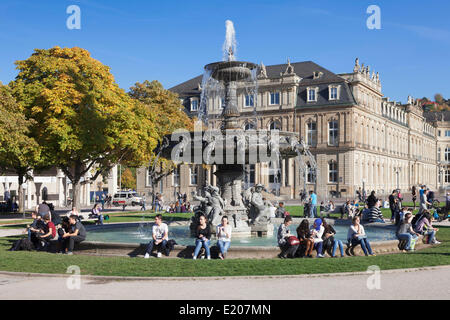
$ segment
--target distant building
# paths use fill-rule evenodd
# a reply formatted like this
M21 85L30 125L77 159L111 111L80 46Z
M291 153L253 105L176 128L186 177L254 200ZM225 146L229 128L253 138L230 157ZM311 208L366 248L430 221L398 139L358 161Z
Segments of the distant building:
M296 132L307 141L318 165L318 174L316 179L310 174L301 177L295 159L281 160L280 171L274 172L267 163L246 166L245 188L257 183L263 183L271 193L279 193L282 199L298 198L305 185L308 191L316 188L319 197L324 199L336 196L355 198L356 191L360 188L369 191L375 190L378 195L387 195L398 186L405 194L413 185L426 184L432 189L443 188L450 183L450 117L436 121L423 112L417 101L410 96L405 104L393 101L383 96L379 74L362 65L357 58L352 73L336 74L310 61L267 66L261 64L258 71L258 94L257 101L247 98L244 90L238 90L238 104L242 117L241 123L243 128L273 129ZM155 191L163 193L164 200L173 200L177 192L191 194L192 191L201 189L203 180L215 185L214 168L207 168L197 165L181 165L175 172L162 180ZM202 75L169 89L178 93L187 114L193 117L197 115L200 103ZM221 120L222 101L218 98L210 98L208 114L210 127L218 128ZM145 193L152 192L146 168L140 168L137 172L137 191ZM256 103L257 119L254 110L254 103ZM439 168L443 170L439 181Z

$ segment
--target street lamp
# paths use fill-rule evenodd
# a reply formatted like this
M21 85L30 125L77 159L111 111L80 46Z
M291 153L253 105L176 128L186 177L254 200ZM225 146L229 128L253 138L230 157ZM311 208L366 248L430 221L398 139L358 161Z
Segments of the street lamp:
M397 175L397 189L399 189L399 174L401 171L401 167L396 167L398 168L394 168L394 173L398 174Z

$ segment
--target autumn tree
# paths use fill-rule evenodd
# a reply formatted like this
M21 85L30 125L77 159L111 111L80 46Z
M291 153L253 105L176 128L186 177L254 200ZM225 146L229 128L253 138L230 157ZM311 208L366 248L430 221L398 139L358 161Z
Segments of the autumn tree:
M47 162L60 168L72 182L74 194L73 206L80 209L80 184L93 182L100 174L108 172L116 163L129 163L133 165L142 165L148 162L157 143L158 138L150 108L136 100L130 98L117 84L108 67L91 57L89 52L81 48L65 48L56 47L49 49L37 49L28 59L15 62L20 73L11 84L15 98L23 109L27 117L35 121L31 130L32 135L41 146ZM83 180L87 173L95 171L90 180Z
M121 184L123 188L128 189L136 190L136 180L135 173L129 168L125 168L121 175Z
M149 109L154 118L156 128L160 145L163 143L163 138L178 129L185 128L183 129L193 130L193 122L184 111L184 107L181 103L177 94L164 88L160 82L156 81L150 81L146 80L142 83L137 82L134 87L130 88L129 95L136 100L146 105ZM148 174L150 178L152 193L152 204L154 204L155 198L154 190L161 179L172 173L176 167L172 161L161 157L157 154L153 154L149 162L148 169Z
M30 127L33 123L33 120L27 120L20 107L12 96L9 87L0 84L0 170L14 172L18 177L19 212L24 212L24 200L22 184L28 179L32 178L29 173L39 163L40 150L39 146L36 142L30 135Z

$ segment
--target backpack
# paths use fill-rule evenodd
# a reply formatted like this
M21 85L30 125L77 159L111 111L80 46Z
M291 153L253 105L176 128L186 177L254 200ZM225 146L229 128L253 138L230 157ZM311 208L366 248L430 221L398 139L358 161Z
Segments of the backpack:
M288 236L287 242L292 246L299 245L300 243L299 239L298 238L294 236L290 236L289 238Z
M416 229L416 226L419 221L424 217L424 214L422 213L418 214L416 214L412 220L411 224L414 230Z
M25 239L20 239L14 242L12 247L11 247L9 251L18 251L22 250L27 251L31 251L35 249L33 243L27 238L23 238Z

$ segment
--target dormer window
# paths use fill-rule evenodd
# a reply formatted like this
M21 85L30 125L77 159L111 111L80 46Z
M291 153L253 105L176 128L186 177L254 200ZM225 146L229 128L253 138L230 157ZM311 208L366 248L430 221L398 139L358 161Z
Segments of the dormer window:
M191 98L191 111L198 111L199 104L199 100L197 98L193 98L192 100Z
M341 86L329 86L329 100L337 100L339 99L340 87Z
M317 86L316 88L307 88L307 102L316 102L317 100L318 90Z
M270 105L279 105L280 103L280 92L271 92L270 97Z
M322 77L323 73L323 72L318 71L320 72L315 71L314 73L313 71L313 79L318 79Z

